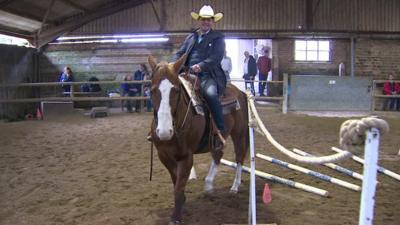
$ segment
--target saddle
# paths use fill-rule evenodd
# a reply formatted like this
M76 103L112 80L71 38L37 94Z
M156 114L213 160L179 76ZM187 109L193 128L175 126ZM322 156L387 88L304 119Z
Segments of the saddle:
M189 97L192 104L193 109L196 114L204 116L206 119L206 128L204 132L196 153L196 154L208 152L207 148L208 149L212 149L215 151L211 151L214 159L221 158L222 156L222 150L225 144L221 141L217 141L221 138L215 136L220 132L217 133L217 129L214 121L208 110L207 104L203 97L201 96L200 91L200 82L197 76L193 75L185 75L183 76L178 76L185 90ZM219 98L223 111L223 115L226 115L240 109L240 103L235 95L233 90L233 86L229 84L225 89L223 94Z
M192 106L197 114L200 115L205 116L205 111L204 107L206 107L206 103L201 96L200 91L200 82L197 76L191 74L187 76L178 76L181 82L192 103ZM233 111L240 110L240 105L238 100L234 94L232 85L230 83L225 89L223 94L219 98L220 102L222 106L224 115L229 114Z

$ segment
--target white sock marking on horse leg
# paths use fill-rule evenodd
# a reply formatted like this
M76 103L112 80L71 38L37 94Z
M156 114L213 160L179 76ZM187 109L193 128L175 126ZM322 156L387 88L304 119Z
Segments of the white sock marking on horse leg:
M237 165L235 178L231 188L230 191L232 193L237 193L239 189L239 187L241 183L242 167L242 166L239 162Z
M206 192L211 192L213 189L213 182L216 175L218 171L218 165L215 164L213 160L212 160L210 168L207 176L205 180L205 188L204 188Z
M190 173L189 180L196 179L197 179L196 171L195 170L194 166L192 166Z

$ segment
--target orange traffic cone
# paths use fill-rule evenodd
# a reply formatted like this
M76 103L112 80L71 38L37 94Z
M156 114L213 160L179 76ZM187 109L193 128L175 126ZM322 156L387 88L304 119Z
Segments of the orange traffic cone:
M272 200L272 198L269 186L266 182L265 184L263 194L263 200L264 204L269 204Z
M38 107L37 109L36 116L37 120L43 120L43 116L41 111Z

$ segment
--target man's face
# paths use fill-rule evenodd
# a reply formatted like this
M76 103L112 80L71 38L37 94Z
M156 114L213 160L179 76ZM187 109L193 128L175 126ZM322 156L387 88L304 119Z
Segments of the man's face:
M203 32L205 32L209 31L212 27L214 23L213 18L200 18L199 22L200 26L200 30Z
M244 54L247 59L249 56L249 52L245 51Z
M70 75L70 72L68 68L66 66L64 69L64 73L68 75Z

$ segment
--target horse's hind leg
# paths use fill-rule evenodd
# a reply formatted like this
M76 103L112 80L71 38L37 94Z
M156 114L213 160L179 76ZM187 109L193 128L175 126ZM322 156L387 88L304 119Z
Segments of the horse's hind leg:
M230 193L232 193L236 194L238 192L240 184L241 184L242 165L239 163L237 163L236 172L234 181L230 190Z
M239 189L241 182L242 166L247 153L248 145L248 132L241 132L241 134L237 134L233 132L231 135L233 140L236 159L237 164L235 178L233 182L232 186L230 190L231 193L237 193Z

